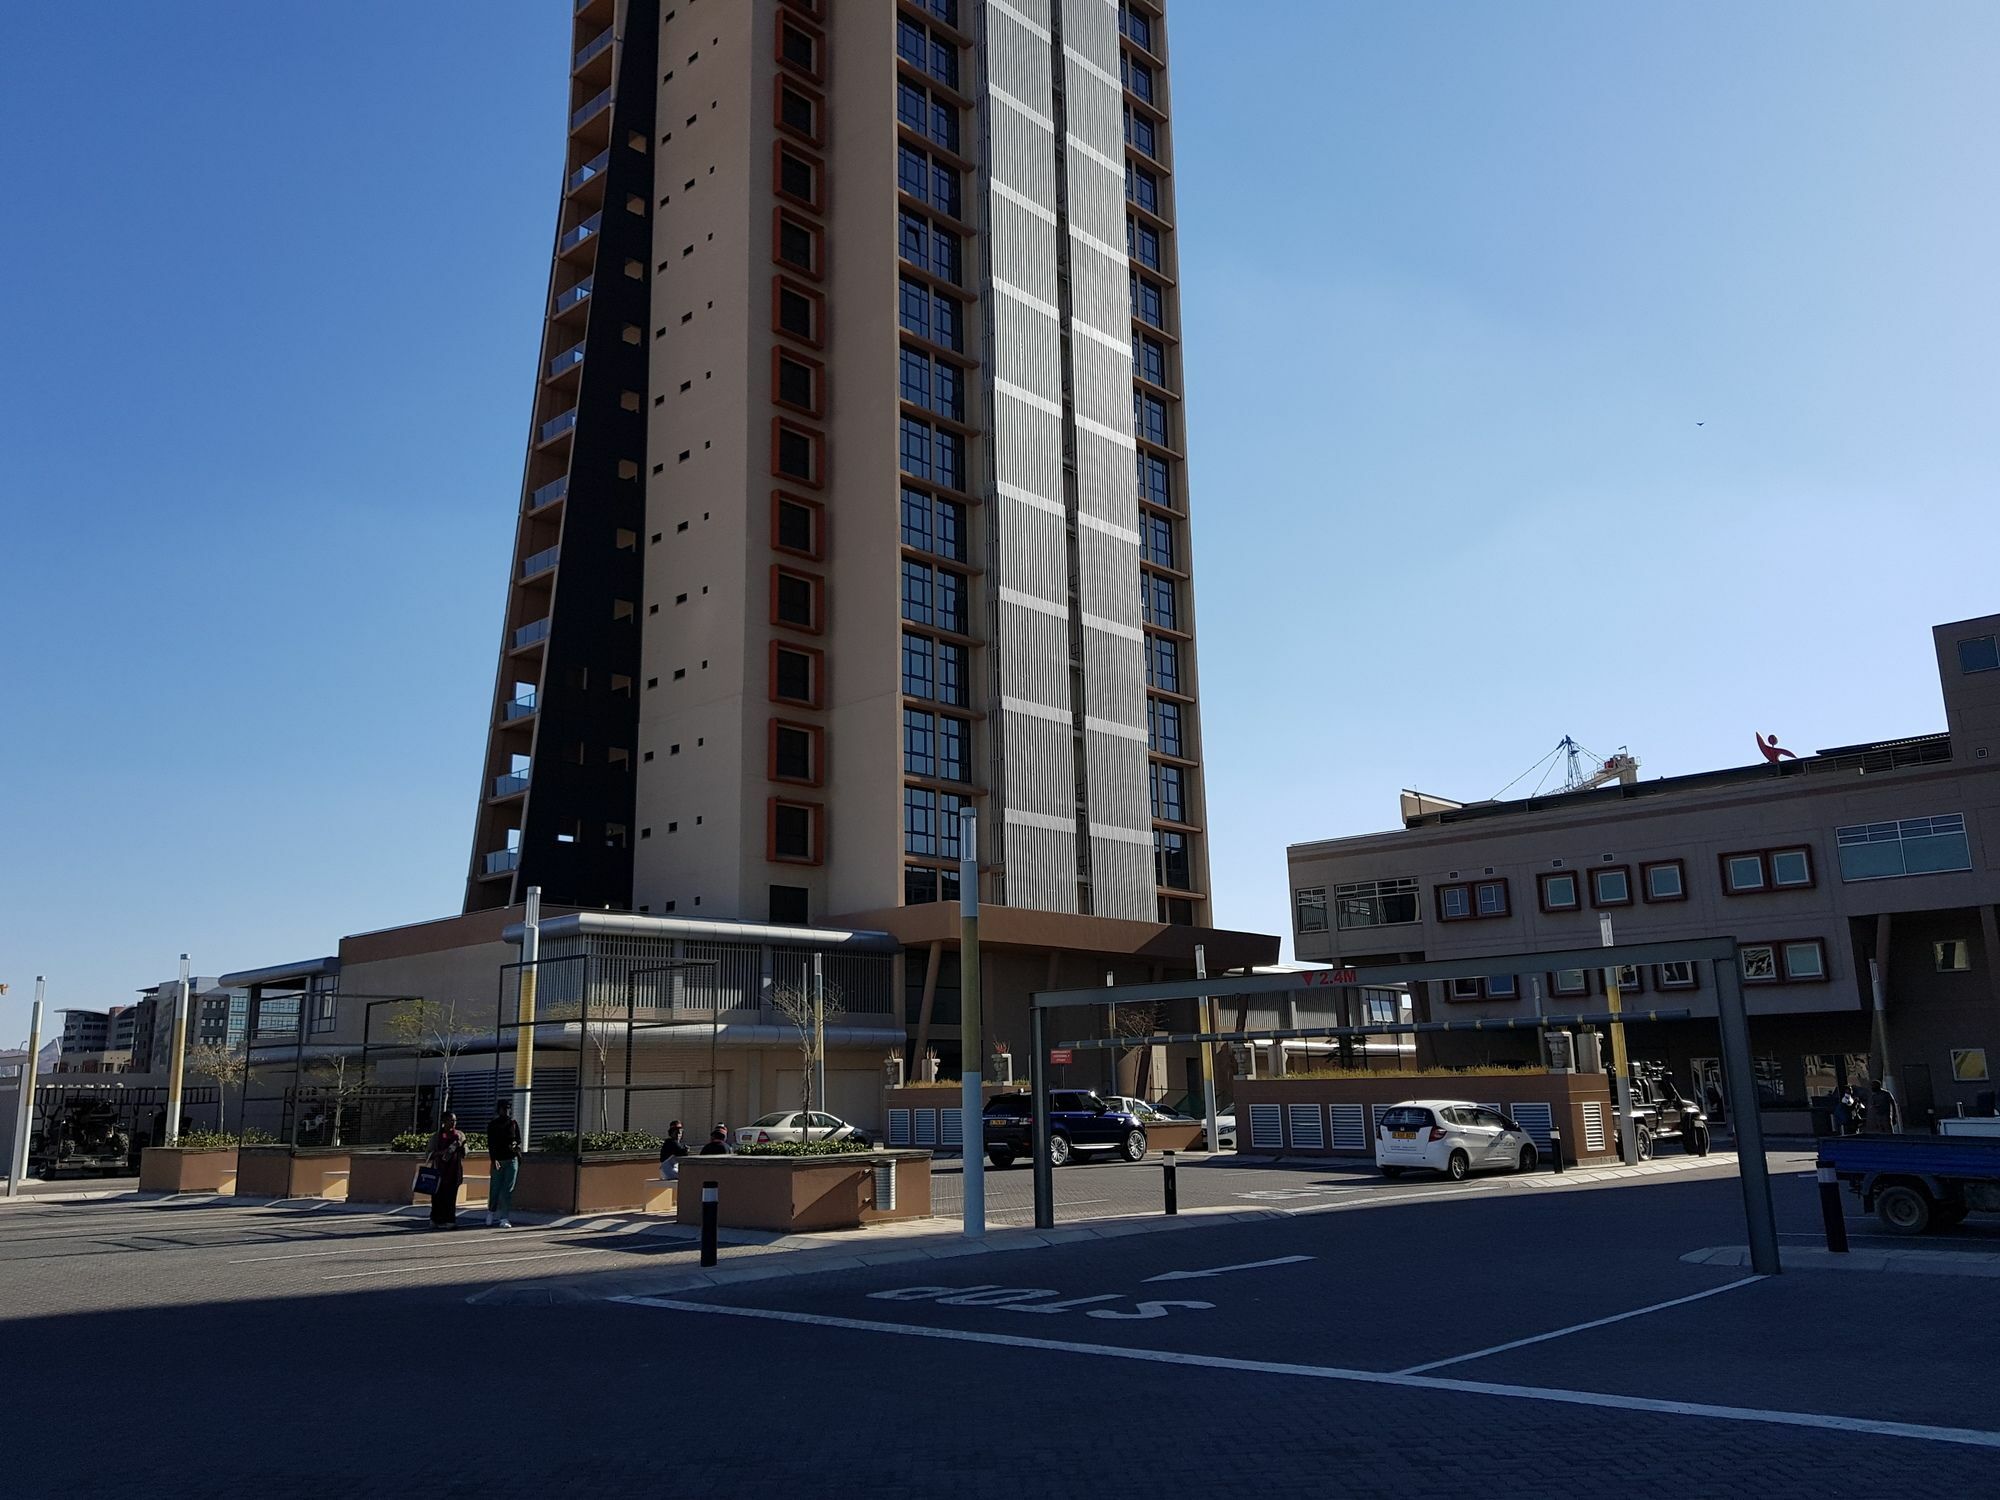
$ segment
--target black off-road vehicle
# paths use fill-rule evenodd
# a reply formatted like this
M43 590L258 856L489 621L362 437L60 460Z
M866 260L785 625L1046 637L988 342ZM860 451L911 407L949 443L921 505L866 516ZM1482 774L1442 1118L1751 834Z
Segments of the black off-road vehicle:
M1650 1159L1658 1142L1677 1141L1686 1153L1704 1157L1711 1150L1711 1133L1706 1111L1700 1104L1681 1095L1671 1075L1660 1063L1634 1062L1631 1068L1632 1106L1640 1160Z

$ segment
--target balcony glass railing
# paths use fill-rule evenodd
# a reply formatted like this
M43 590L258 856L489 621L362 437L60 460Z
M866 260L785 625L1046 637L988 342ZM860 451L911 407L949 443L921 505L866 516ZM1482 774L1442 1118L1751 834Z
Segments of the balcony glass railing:
M514 721L533 715L537 710L538 702L536 693L531 692L507 701L503 706L503 718L508 721Z
M560 314L577 305L590 296L595 277L586 277L580 282L557 295L554 306L555 313Z
M597 233L601 220L601 213L592 216L569 230L559 240L558 253L565 252L585 242Z
M531 579L553 570L558 562L560 546L556 545L545 549L529 556L522 562L522 580Z
M520 857L519 849L505 849L487 852L483 857L483 873L488 876L495 876L511 872L518 868Z
M577 417L577 408L572 408L541 425L539 432L540 440L546 442L566 434L575 428Z
M505 797L521 793L527 789L529 782L529 772L526 767L519 770L495 776L493 784L493 795L497 797Z
M573 71L581 68L608 49L613 42L613 28L607 28L575 54L573 61Z
M607 87L572 113L572 129L579 127L596 115L609 108L613 91Z
M580 342L570 348L555 356L549 361L548 374L552 378L580 365L584 358L584 344Z
M546 639L550 632L550 620L545 617L517 628L513 633L512 644L515 649L528 647Z
M530 494L530 510L539 509L566 497L569 476L565 475L538 488Z
M608 148L572 172L566 180L566 190L573 192L604 172L608 163Z

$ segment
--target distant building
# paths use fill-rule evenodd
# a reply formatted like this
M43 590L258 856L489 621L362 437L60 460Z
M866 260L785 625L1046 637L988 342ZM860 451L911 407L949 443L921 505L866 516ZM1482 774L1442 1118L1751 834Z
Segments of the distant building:
M1958 1108L1991 1109L2000 1037L2000 614L1936 627L1933 633L1947 732L1828 749L1802 757L1517 801L1462 804L1406 794L1404 827L1388 832L1299 843L1287 850L1297 956L1346 965L1596 946L1600 913L1612 916L1619 942L1726 936L1738 941L1758 1087L1781 1128L1807 1128L1810 1107L1849 1082L1888 1066L1909 1123ZM1627 971L1620 980L1627 1008L1688 1009L1694 1018L1628 1028L1634 1056L1670 1062L1684 1085L1720 1079L1713 1000L1694 966L1667 965ZM1603 1009L1599 970L1480 975L1414 987L1419 1017L1433 1020ZM1450 1063L1534 1054L1532 1037L1439 1037L1431 1055Z

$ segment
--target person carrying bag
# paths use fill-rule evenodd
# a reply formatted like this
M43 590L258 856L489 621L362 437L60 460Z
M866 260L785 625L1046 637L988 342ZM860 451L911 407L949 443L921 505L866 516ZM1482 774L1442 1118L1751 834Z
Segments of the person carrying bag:
M424 1169L419 1172L417 1190L422 1191L426 1175L432 1179L430 1224L435 1229L455 1229L457 1225L457 1200L463 1181L466 1138L457 1128L455 1113L445 1112L440 1128L432 1137Z

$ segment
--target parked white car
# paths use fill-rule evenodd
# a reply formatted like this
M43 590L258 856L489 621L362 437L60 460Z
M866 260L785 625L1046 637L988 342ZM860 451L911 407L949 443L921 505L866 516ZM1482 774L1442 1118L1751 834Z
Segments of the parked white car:
M1384 1111L1379 1118L1375 1146L1376 1164L1385 1177L1396 1178L1407 1170L1433 1170L1460 1182L1476 1171L1505 1170L1525 1172L1536 1167L1539 1150L1524 1128L1506 1115L1471 1102L1454 1100L1407 1100Z
M768 1114L737 1130L735 1143L738 1149L749 1145L779 1142L800 1142L808 1138L808 1126L811 1140L848 1140L862 1148L873 1144L865 1132L832 1115L821 1112L779 1111Z
M1153 1104L1133 1096L1099 1095L1113 1109L1131 1113L1138 1117L1143 1124L1160 1123L1189 1123L1187 1119L1165 1105Z

